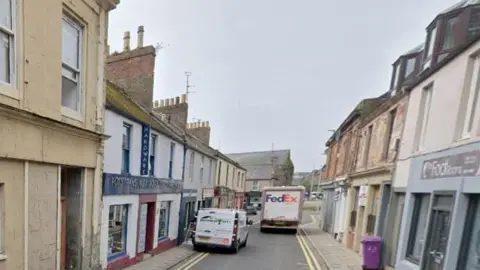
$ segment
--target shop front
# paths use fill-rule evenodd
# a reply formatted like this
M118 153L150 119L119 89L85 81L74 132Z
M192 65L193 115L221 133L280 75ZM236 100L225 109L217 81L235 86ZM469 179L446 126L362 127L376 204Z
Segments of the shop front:
M202 193L203 201L203 208L210 208L213 206L214 190L213 188L204 188Z
M175 245L177 237L178 214L180 206L182 182L151 177L133 176L128 175L104 173L103 182L103 202L100 255L103 269L118 269L126 267L142 260L145 253L158 253Z
M471 269L480 269L480 251L479 247L480 231L480 143L471 144L417 157L412 160L410 168L405 203L398 248L396 269L402 270L419 269L456 269L460 270Z
M180 219L178 227L178 235L177 244L183 243L186 239L190 221L192 220L195 214L197 207L197 189L183 189L181 203L180 216L179 214Z

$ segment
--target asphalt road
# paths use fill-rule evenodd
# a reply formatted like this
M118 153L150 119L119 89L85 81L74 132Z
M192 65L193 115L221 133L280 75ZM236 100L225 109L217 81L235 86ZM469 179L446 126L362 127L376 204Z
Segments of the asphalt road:
M243 270L247 269L264 270L278 270L309 269L305 256L295 234L291 234L284 232L260 233L258 224L250 227L249 234L248 243L246 247L241 249L236 255L225 251L215 250L205 250L209 254L195 264L188 267L183 266L176 269L201 270ZM312 221L308 212L303 214L303 224Z

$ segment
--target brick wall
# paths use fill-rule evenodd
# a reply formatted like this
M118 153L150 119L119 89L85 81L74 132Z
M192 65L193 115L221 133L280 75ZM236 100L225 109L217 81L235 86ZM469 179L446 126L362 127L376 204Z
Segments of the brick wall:
M334 177L335 179L336 171L336 160L337 154L338 144L334 142L335 143L330 144L328 148L326 175L327 179L332 180Z
M408 101L408 96L404 95L386 102L380 109L382 111L375 114L362 125L361 134L361 138L359 146L358 157L356 168L359 171L392 164L397 154L396 148L401 135L402 135ZM368 151L366 151L368 127L372 125L372 131L370 147ZM395 108L396 112L391 133L391 138L387 144L391 121L391 113ZM365 159L367 155L368 157L365 167Z
M153 111L157 113L163 114L167 117L168 121L183 130L185 130L187 126L188 112L188 104L187 99L185 94L174 98L164 99L159 101L155 101Z
M122 52L115 52L107 57L107 79L125 90L130 96L147 109L151 111L153 106L152 106L154 82L154 76L156 49L152 46L143 46L143 26L140 26L138 30L138 39L137 48L130 50L130 33L125 31L124 42L124 48Z
M337 155L336 172L335 176L338 177L342 176L352 171L354 167L353 166L356 161L358 141L358 130L360 126L360 118L351 123L350 125L345 127L342 131L340 139L338 144Z

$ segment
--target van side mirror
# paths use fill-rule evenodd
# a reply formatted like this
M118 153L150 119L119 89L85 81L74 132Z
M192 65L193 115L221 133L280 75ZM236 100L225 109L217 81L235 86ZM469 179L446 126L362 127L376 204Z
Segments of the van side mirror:
M247 223L249 225L253 225L253 220L248 220Z

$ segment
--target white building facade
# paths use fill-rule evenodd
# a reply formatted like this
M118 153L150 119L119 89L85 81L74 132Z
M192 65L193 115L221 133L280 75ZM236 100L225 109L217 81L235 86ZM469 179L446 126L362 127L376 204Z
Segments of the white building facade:
M425 74L414 86L410 93L409 104L395 177L395 185L407 187L397 255L396 269L475 269L479 267L477 246L480 224L480 209L477 205L480 201L480 127L479 123L480 113L479 91L480 87L480 42L476 41L466 44L454 55Z
M178 237L178 228L182 187L183 154L184 148L182 137L169 130L167 125L163 123L158 119L151 116L111 84L107 90L107 103L105 132L110 137L105 144L105 158L104 165L102 223L100 256L103 268L122 268L135 263L143 258L144 253L158 253L175 245ZM131 106L135 106L135 116L117 104L127 103ZM117 103L110 99L110 93L115 93L116 98L121 98L122 102Z

